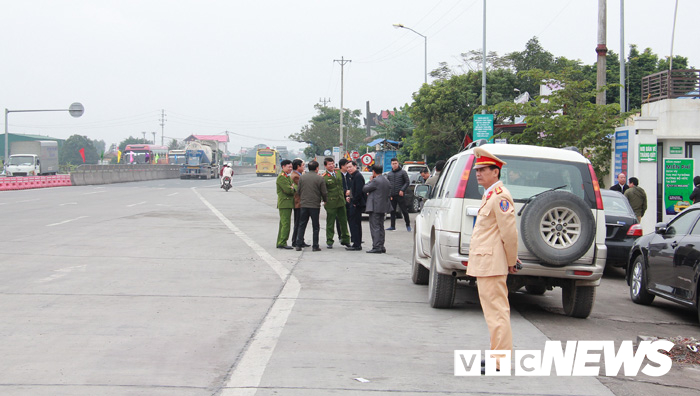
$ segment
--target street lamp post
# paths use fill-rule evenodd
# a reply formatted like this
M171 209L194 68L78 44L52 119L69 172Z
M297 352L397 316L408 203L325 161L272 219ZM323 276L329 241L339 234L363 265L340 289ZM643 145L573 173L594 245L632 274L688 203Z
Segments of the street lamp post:
M427 85L427 36L424 35L414 30L399 23L400 24L394 24L392 25L396 28L400 28L407 29L415 33L424 38L424 81Z
M81 103L75 102L67 109L54 109L32 110L13 110L5 109L5 137L4 158L5 164L9 156L8 137L8 114L14 112L43 112L64 111L68 111L72 117L76 118L81 116L84 112L84 108Z

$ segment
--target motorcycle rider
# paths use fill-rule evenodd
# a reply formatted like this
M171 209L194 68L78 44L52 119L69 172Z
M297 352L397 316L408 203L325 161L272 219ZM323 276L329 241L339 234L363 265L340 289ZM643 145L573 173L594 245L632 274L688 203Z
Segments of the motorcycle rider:
M225 163L221 171L220 176L221 174L220 183L220 188L223 188L223 181L225 177L229 177L232 178L234 171L233 173L232 164L230 163Z

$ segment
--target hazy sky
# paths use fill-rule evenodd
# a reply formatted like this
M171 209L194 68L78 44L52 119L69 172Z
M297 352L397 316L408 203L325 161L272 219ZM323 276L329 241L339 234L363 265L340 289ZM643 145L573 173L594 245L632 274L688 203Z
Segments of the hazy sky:
M300 148L305 146L285 139L296 132L315 114L313 106L322 98L330 99L330 106L340 107L340 65L332 61L343 58L353 61L345 66L344 108L364 110L368 100L373 112L403 106L423 82L424 58L423 38L410 31L391 26L398 22L428 36L428 71L444 61L456 66L459 53L482 48L482 0L296 1L268 0L244 1L187 0L163 1L51 0L1 1L0 19L0 109L67 109L72 102L82 102L86 111L82 118L71 118L68 113L9 113L10 132L41 134L65 139L74 133L116 144L128 136L143 137L142 132L156 132L160 144L162 108L166 112L164 134L167 138L184 138L192 134L221 134L229 130L231 152L260 143ZM499 55L522 50L529 39L536 35L544 48L555 55L594 64L596 55L598 0L487 0L487 51L496 51ZM670 52L675 0L626 0L625 5L625 53L631 43L666 57ZM690 66L700 67L700 47L696 41L700 0L680 0L673 53L688 57ZM619 54L620 0L608 0L607 47Z

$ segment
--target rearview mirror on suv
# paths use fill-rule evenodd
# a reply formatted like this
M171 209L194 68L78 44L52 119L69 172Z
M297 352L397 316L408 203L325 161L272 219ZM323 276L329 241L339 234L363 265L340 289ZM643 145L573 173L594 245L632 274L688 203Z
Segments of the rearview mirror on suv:
M429 197L430 191L430 187L432 186L426 185L417 185L414 191L414 195L423 199L427 199Z

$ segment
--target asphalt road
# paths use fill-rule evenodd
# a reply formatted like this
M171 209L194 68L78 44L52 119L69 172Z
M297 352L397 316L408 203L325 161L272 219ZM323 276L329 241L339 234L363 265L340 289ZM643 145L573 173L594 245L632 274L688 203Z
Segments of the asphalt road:
M236 173L232 191L224 192L215 180L165 180L108 185L0 192L0 367L0 393L6 395L440 395L450 394L605 395L697 394L694 380L700 377L694 368L674 367L665 377L454 377L454 349L488 350L488 334L474 289L460 284L455 309L438 311L427 306L427 287L413 285L410 280L411 234L405 231L387 232L387 255L373 255L339 249L299 252L275 249L278 217L273 179ZM634 340L638 334L700 337L695 313L659 300L647 308L630 303L622 275L614 271L603 280L592 316L585 320L563 317L558 290L542 296L511 295L515 349L542 349L546 340ZM365 222L365 242L371 239Z

